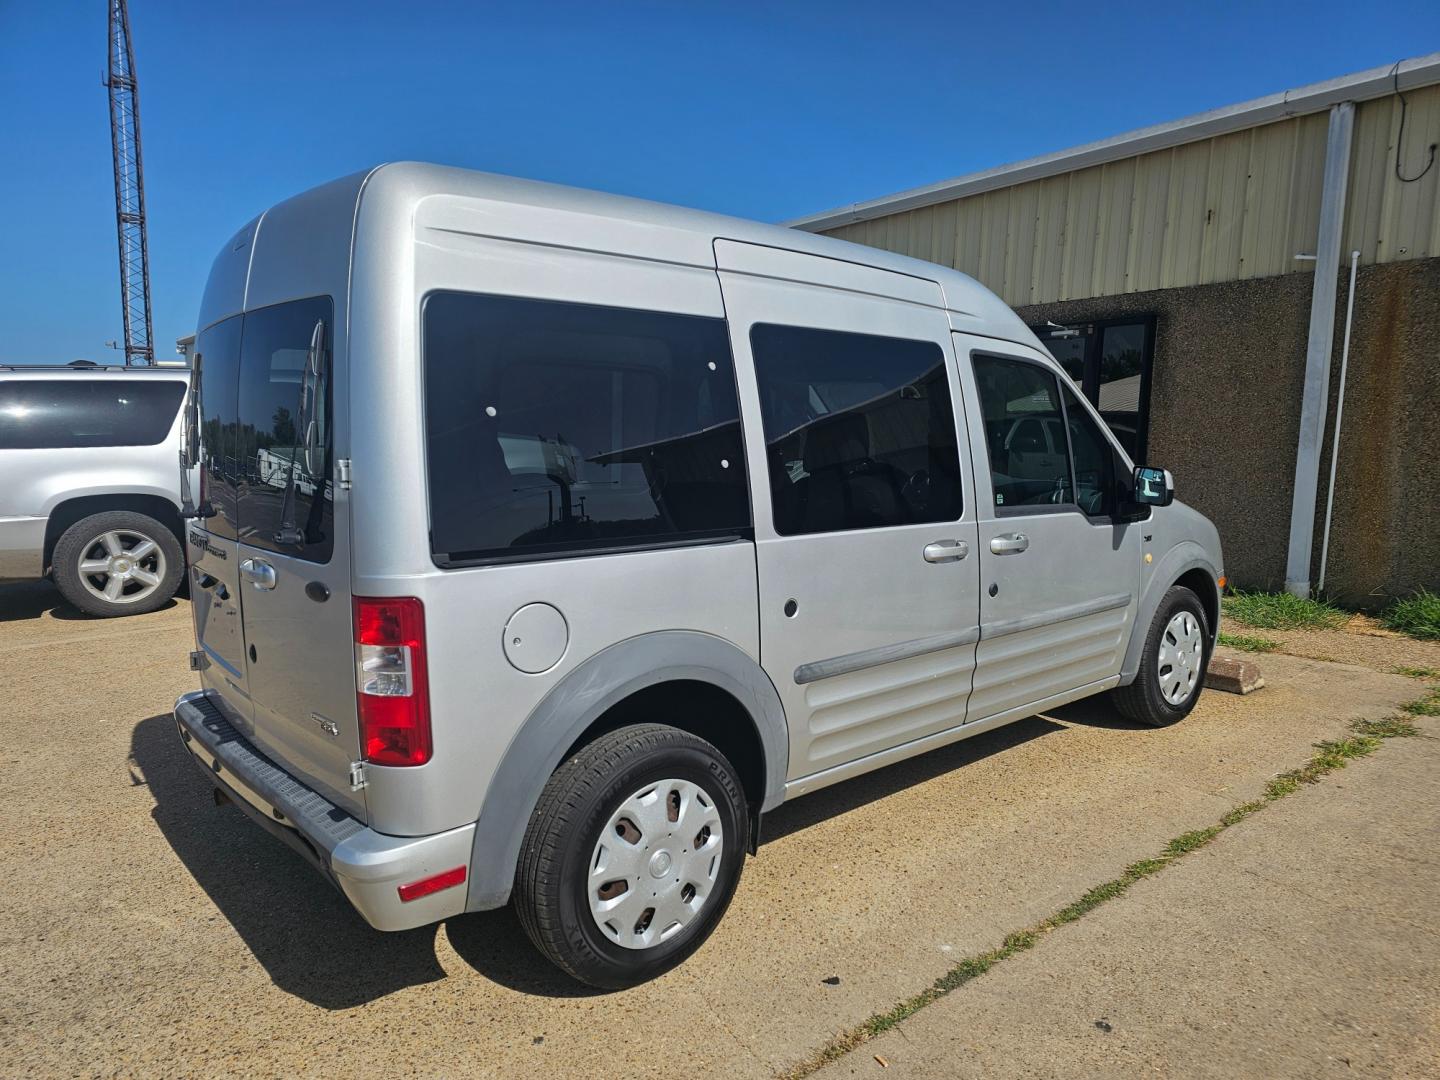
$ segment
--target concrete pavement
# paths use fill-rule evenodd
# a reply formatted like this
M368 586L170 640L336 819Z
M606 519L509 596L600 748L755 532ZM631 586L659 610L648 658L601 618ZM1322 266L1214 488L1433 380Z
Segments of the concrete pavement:
M1440 723L1420 719L1427 737L1389 740L1380 750L1267 807L1171 867L936 1003L816 1075L824 1080L846 1077L1216 1077L1336 1077L1419 1078L1440 1076L1440 847Z
M1282 656L1265 657L1266 690L1245 698L1208 694L1187 722L1163 731L1130 727L1099 701L1029 720L794 802L768 819L766 837L714 939L676 972L623 994L593 994L567 981L536 956L508 910L394 936L371 931L309 867L230 808L212 806L209 786L180 747L167 712L176 694L191 688L189 611L183 602L151 616L104 622L76 620L45 585L0 587L0 780L7 830L0 867L0 1075L328 1075L343 1067L386 1075L507 1075L544 1070L558 1076L773 1075L802 1059L836 1033L926 986L960 957L992 947L1006 931L1032 923L1183 831L1207 825L1360 716L1381 717L1418 692L1414 681L1373 670ZM1218 861L1210 872L1241 880Z

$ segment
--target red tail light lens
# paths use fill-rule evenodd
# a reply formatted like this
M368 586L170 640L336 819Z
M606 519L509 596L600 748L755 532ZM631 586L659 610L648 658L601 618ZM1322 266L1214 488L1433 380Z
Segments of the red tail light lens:
M367 761L386 766L415 766L427 763L432 755L423 607L417 598L354 598L356 684L362 753Z

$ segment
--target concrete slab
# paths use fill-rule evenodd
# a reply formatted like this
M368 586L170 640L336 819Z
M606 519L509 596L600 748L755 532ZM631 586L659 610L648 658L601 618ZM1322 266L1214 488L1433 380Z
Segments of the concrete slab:
M1121 1075L1208 1077L1440 1077L1440 938L1432 917L1440 900L1440 793L1433 781L1440 764L1440 724L1429 722L1430 738L1400 740L1254 815L1194 854L952 994L818 1075L827 1078L878 1075L874 1053L891 1063L885 1077L1107 1077Z
M1251 698L1207 694L1186 722L1166 730L1130 726L1101 700L1074 705L801 799L771 817L759 858L750 860L732 908L712 941L676 973L626 993L594 996L563 978L535 955L509 911L473 916L402 935L372 932L298 858L229 808L212 806L208 785L179 746L167 711L178 694L191 688L189 611L183 602L156 615L98 623L69 618L44 586L0 587L0 774L8 834L0 864L0 1076L67 1073L329 1074L360 1059L375 1074L513 1075L542 1069L561 1075L774 1074L841 1030L926 985L955 960L1044 915L1180 832L1207 824L1359 716L1383 716L1416 692L1410 679L1280 655L1266 659L1268 690Z

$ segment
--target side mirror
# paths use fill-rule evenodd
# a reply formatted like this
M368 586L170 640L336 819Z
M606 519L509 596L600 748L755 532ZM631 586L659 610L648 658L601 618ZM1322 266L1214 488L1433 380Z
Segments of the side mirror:
M1142 505L1159 506L1167 506L1174 501L1174 480L1168 470L1153 467L1137 466L1134 471L1134 486L1133 495L1134 501Z

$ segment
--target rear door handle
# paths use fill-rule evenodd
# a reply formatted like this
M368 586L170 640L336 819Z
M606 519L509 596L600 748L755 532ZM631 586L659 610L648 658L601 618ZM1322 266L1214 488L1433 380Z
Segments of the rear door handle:
M1028 537L1023 532L993 537L989 544L991 552L998 555L1017 554L1026 551L1029 545Z
M241 562L239 567L241 575L252 584L255 588L263 590L271 590L276 587L277 577L274 567L260 559L248 558Z
M927 544L923 550L923 557L927 562L936 563L943 563L957 561L965 558L968 553L968 544L962 540L946 539Z

